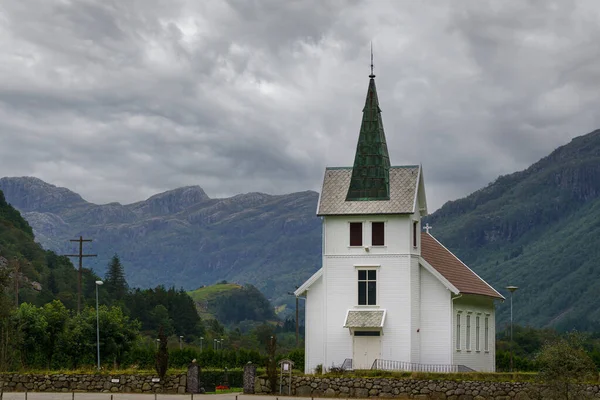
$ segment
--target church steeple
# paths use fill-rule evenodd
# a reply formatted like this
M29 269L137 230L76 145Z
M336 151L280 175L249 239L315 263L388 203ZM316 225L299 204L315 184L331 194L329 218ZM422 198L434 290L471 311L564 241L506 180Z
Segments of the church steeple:
M389 179L390 162L377 94L373 72L372 55L371 51L371 74L365 105L363 111L363 116L352 173L349 189L345 201L390 200Z

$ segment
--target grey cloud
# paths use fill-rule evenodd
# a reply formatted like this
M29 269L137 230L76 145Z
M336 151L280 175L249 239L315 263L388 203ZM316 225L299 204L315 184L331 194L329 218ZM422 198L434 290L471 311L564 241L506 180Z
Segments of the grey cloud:
M200 184L212 198L252 191L279 193L320 188L324 166L352 165L368 80L370 40L374 41L377 84L393 164L424 163L430 209L485 185L500 175L524 168L571 138L599 127L597 82L600 77L600 6L594 1L468 1L457 3L330 1L171 1L153 0L53 2L7 0L0 5L0 166L3 176L33 175L58 185L69 187L91 202L133 202L179 186Z

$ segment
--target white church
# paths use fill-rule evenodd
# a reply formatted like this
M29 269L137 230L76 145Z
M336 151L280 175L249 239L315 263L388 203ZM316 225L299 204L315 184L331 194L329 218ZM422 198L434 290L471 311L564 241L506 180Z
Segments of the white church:
M296 296L306 298L305 373L314 373L319 364L325 371L333 366L357 369L375 369L453 372L459 370L495 371L495 301L505 299L429 233L429 226L421 228L421 218L428 215L422 167L418 165L391 166L381 116L374 78L371 74L354 163L353 167L326 168L317 214L322 217L322 267L294 292Z

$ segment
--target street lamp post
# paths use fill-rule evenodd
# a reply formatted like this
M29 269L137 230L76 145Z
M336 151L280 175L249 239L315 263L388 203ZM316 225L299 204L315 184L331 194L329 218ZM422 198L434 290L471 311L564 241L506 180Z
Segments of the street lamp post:
M203 342L204 338L202 337L200 337L200 341L201 353L203 350Z
M181 351L182 349L182 342L183 336L179 336L179 346Z
M221 338L220 341L220 356L221 366L223 366L223 350L224 338Z
M299 298L300 297L296 296L294 292L288 292L289 295L291 295L295 296L295 319L296 347L299 347ZM298 287L295 288L298 289Z
M158 338L156 340L156 349L158 350L160 343L161 340Z
M103 285L103 281L97 280L99 281L95 281L96 291L96 305L97 327L97 367L99 371L100 369L100 355L99 334L99 310L98 291L98 287L102 285Z
M301 299L305 300L307 299L296 296L294 292L288 292L289 295L291 295L295 296L296 307L295 310L295 319L296 339L296 346L298 349L299 345L299 300ZM298 286L296 286L296 289L298 289Z
M510 301L510 349L511 347L510 356L510 372L514 371L513 370L513 350L514 346L513 337L513 293L519 288L515 286L508 286L505 288L511 292Z

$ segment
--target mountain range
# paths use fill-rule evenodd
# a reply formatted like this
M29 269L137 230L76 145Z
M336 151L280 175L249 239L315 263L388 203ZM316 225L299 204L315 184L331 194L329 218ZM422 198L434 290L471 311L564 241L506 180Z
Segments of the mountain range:
M449 202L426 219L433 227L432 233L466 263L509 298L505 285L519 286L513 297L515 322L525 325L557 327L562 330L600 330L600 310L598 297L600 286L600 129L586 135L575 138L568 144L560 147L525 170L500 177L492 183L462 199ZM509 307L507 303L498 308L500 322L509 320Z
M250 193L222 199L210 199L199 186L186 187L155 195L144 201L126 205L115 203L100 205L89 203L70 190L56 187L35 178L0 178L0 190L4 191L7 200L23 214L44 246L60 253L72 253L75 247L68 241L81 235L95 240L86 250L99 254L98 260L86 259L85 263L101 274L111 255L118 253L125 266L128 280L132 286L176 285L190 290L225 279L231 282L254 284L276 304L289 303L291 297L287 294L320 267L321 239L321 221L315 214L318 194L311 191L275 196L259 193ZM432 233L485 280L509 297L504 287L508 285L519 286L513 297L515 323L537 326L552 326L562 329L600 330L600 311L597 298L600 286L600 130L574 139L523 171L499 177L494 182L462 199L449 202L424 220L433 226ZM502 328L509 317L508 302L498 304L498 321Z
M86 201L79 195L65 188L57 187L34 177L0 178L0 187L9 202L19 210L32 227L37 241L60 254L74 254L78 252L77 244L68 241L78 237L91 238L93 242L84 246L84 252L98 254L98 258L86 258L83 264L102 275L111 257L117 252L124 266L130 286L151 287L161 284L190 290L225 279L232 282L252 283L276 303L286 302L287 293L302 282L319 268L321 248L320 232L321 222L315 215L318 193L310 191L277 196L260 193L249 193L221 199L210 199L199 186L184 187L152 196L146 200L126 205L115 203L97 205Z

